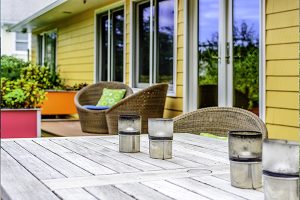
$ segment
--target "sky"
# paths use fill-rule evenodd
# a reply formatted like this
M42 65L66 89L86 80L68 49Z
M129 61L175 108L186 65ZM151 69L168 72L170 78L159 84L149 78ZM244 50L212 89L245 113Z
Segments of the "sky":
M218 32L219 18L219 0L199 0L199 37L201 42L206 41L211 39L211 34ZM259 31L259 20L260 16L259 7L259 0L233 0L233 18L234 24L240 27L241 22L245 22L252 27L253 29L258 35Z

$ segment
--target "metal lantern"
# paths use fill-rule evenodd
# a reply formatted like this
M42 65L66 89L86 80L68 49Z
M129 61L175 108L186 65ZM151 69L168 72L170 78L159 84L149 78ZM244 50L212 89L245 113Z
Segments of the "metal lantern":
M141 123L141 117L137 115L120 115L118 121L119 144L119 151L122 152L130 153L139 152L140 150L140 143Z
M294 200L299 199L299 144L295 142L291 142L283 140L277 140L265 139L263 145L263 168L264 186L265 200L278 199L285 199Z
M262 187L262 167L261 163L262 157L262 133L253 131L230 131L228 140L229 144L228 146L229 150L230 168L231 185L239 188L243 188L254 189Z
M173 120L171 119L157 118L149 118L148 121L149 144L149 153L151 158L162 159L168 159L172 158L172 150L173 130Z

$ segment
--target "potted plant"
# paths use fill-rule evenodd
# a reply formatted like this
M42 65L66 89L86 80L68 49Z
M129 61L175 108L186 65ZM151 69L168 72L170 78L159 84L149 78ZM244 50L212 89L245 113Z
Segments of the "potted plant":
M52 73L49 67L33 65L24 68L21 73L21 77L27 80L33 79L37 81L40 85L46 92L46 99L41 106L42 115L65 115L76 114L77 112L74 102L74 98L77 91L78 90L87 85L86 83L76 84L72 86L65 85L61 79L58 73Z
M39 107L45 99L45 92L39 85L36 81L30 80L18 79L13 81L2 77L1 82L1 138L25 138L40 137L41 133L40 124L41 126L41 113Z

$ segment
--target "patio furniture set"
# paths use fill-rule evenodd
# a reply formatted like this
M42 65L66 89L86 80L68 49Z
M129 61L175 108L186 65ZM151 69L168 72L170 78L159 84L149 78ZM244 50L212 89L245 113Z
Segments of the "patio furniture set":
M2 199L181 199L281 199L299 199L298 187L299 181L299 163L294 161L300 156L295 156L299 151L299 145L294 143L267 139L267 128L261 119L253 113L239 108L217 107L204 108L169 119L162 119L168 84L157 84L133 94L132 89L124 84L111 82L101 82L87 87L78 92L75 98L75 102L83 131L95 133L109 133L108 136L74 137L66 138L8 139L2 142L1 152L2 174L1 186L3 193ZM105 110L90 110L84 105L96 105L105 88L114 89L125 89L124 98ZM200 136L201 133L210 133L219 137L229 136L228 141ZM287 154L285 159L279 158L273 155L274 150L279 148L282 155ZM262 188L262 176L264 176L264 194ZM262 153L262 146L267 150Z

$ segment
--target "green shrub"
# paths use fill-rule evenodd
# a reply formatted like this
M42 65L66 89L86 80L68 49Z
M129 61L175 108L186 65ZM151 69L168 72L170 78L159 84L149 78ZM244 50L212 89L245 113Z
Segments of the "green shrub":
M11 81L4 78L2 78L1 81L1 94L2 98L1 105L2 108L36 108L41 106L42 102L46 99L45 95L45 91L41 88L40 88L38 83L35 81L31 81L33 80L28 81L24 79L19 79L15 81Z
M1 57L1 77L4 77L10 80L15 80L20 78L21 70L25 67L29 66L30 63L18 58L12 57L14 56L8 56L4 55L2 56Z
M64 89L64 85L58 74L52 74L49 67L35 65L31 65L27 67L22 69L21 74L21 78L27 81L28 81L32 80L37 82L40 88L45 89L53 89L55 90Z

